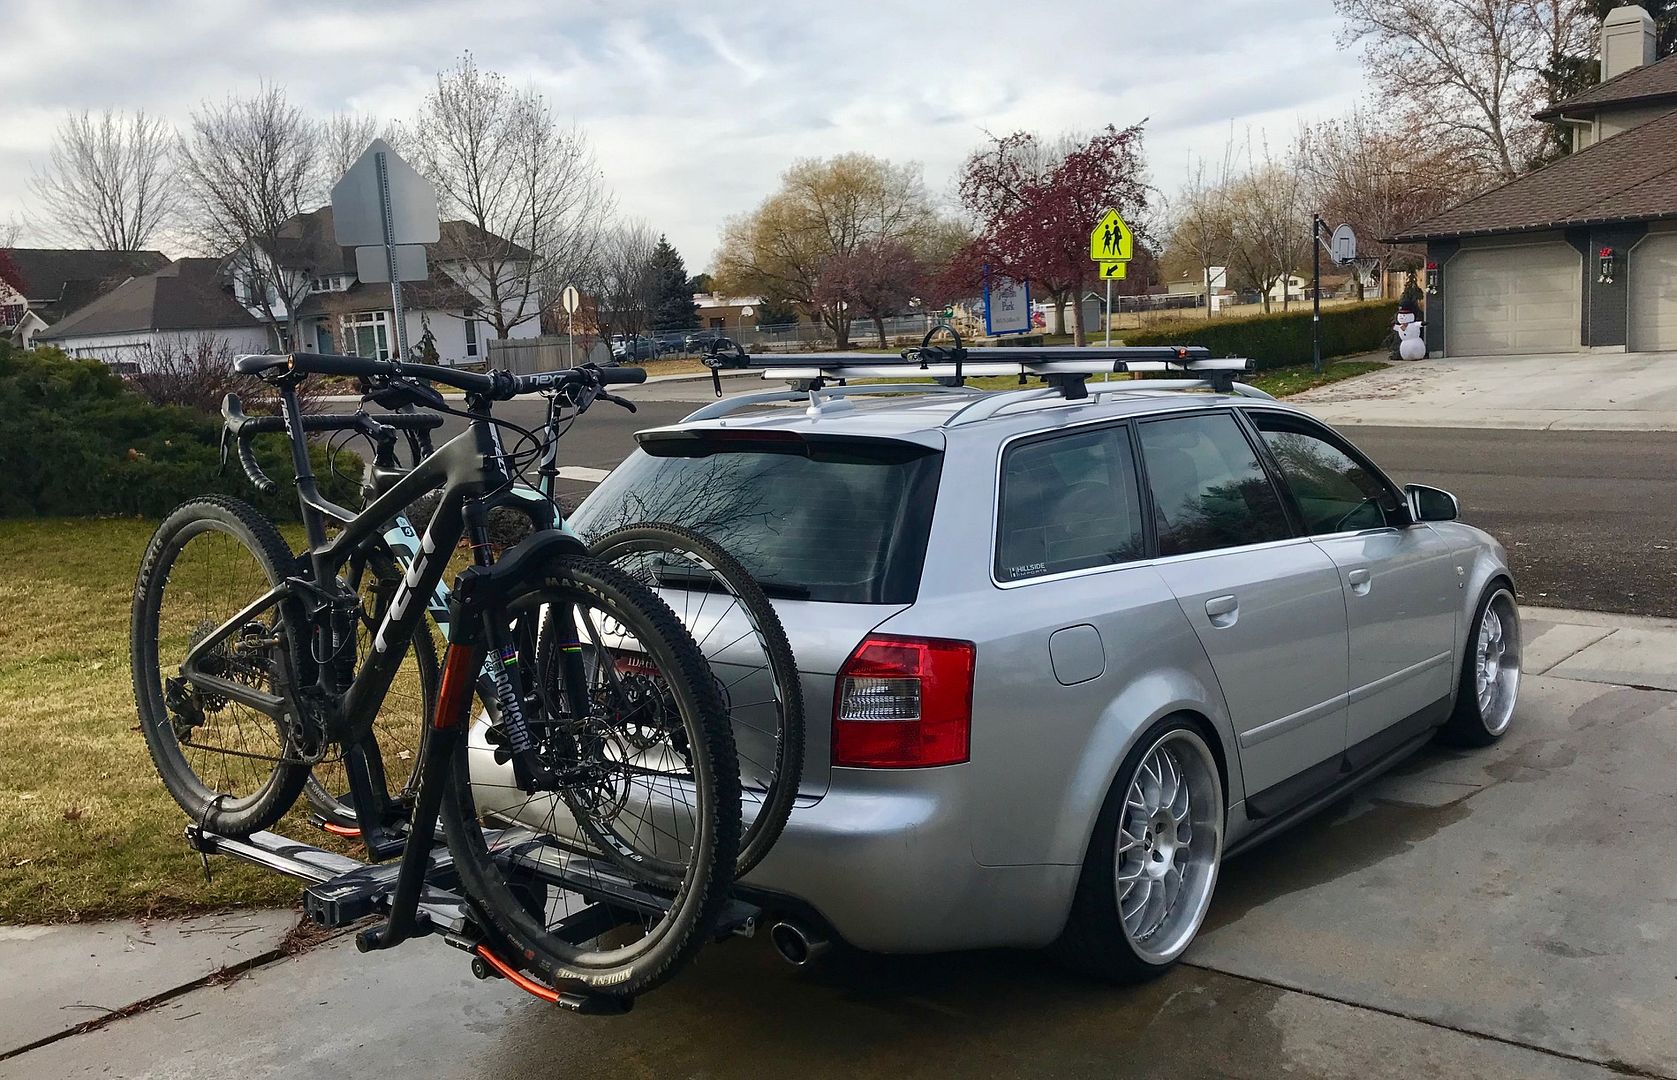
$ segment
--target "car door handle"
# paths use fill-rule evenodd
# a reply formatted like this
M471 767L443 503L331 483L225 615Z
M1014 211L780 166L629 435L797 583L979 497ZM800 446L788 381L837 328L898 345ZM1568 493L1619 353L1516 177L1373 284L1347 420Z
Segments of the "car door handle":
M1359 596L1368 594L1371 584L1371 571L1366 568L1358 568L1348 571L1347 578L1352 592Z
M1205 604L1206 613L1214 627L1224 628L1233 626L1238 618L1238 599L1233 593L1208 599Z

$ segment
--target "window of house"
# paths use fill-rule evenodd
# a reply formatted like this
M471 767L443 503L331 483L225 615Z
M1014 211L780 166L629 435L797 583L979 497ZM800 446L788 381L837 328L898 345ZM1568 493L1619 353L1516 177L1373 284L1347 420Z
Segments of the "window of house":
M1139 429L1149 488L1153 496L1159 555L1168 556L1273 541L1292 535L1281 500L1236 418L1224 411L1143 423Z
M470 357L475 357L479 355L479 343L478 322L473 311L467 311L464 323L465 345L465 356Z
M1129 436L1125 428L1117 427L1024 443L1008 450L1003 461L996 566L997 580L1010 581L1136 560L1144 555L1143 523Z
M343 317L343 333L346 350L351 355L380 359L390 359L389 316L387 312L379 311L352 314Z

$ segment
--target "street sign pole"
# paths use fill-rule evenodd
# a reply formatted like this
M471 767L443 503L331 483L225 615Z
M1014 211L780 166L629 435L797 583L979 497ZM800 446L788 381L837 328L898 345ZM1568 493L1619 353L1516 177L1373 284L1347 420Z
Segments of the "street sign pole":
M1106 283L1106 294L1105 317L1106 328L1105 337L1105 345L1110 348L1111 342L1112 322L1111 318L1112 298L1112 279L1108 277Z
M1313 274L1313 371L1319 374L1322 370L1322 363L1320 333L1320 257L1321 253L1320 234L1322 222L1319 214L1313 213L1312 228Z
M399 361L407 360L404 308L400 278L397 266L397 250L387 158L384 150L375 153L375 165L378 184L379 206L382 222L386 260L390 281L394 321L392 332L393 358Z

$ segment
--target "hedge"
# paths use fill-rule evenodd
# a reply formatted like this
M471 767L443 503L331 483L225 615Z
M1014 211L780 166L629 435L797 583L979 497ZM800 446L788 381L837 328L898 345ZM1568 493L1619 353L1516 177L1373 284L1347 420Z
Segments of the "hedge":
M1237 356L1251 359L1258 371L1310 363L1312 359L1311 307L1307 306L1294 310L1236 318L1173 322L1122 335L1126 345L1197 345L1209 348L1214 356ZM1390 333L1397 306L1389 300L1327 306L1322 310L1321 343L1324 358L1379 350Z
M297 513L288 446L278 436L257 440L253 445L262 468L282 484L279 494L259 497L235 462L222 471L219 459L220 420L188 408L149 404L128 388L122 379L98 361L74 359L55 349L17 350L0 341L0 516L162 515L191 496L215 491L244 499L279 519L295 518ZM341 451L336 466L354 481L332 476L323 446L310 451L324 491L336 501L356 500L362 459Z

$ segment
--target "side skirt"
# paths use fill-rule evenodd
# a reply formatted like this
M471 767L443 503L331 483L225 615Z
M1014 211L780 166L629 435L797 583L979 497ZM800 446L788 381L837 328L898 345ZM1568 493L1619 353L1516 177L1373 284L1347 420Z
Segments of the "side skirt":
M1342 754L1247 799L1248 814L1256 822L1253 829L1225 852L1225 857L1237 855L1307 818L1403 761L1428 743L1438 727L1447 720L1453 704L1447 696L1348 749ZM1320 784L1327 765L1336 778L1303 799L1297 798L1298 780Z

